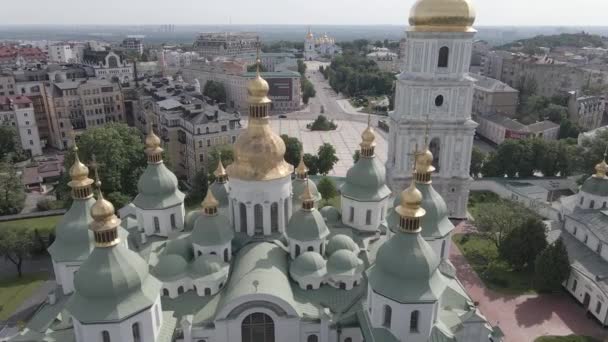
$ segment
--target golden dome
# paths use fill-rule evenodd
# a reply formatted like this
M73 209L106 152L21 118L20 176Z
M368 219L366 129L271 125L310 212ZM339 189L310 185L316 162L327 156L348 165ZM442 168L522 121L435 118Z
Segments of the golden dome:
M314 36L310 28L311 27L309 27L306 37L307 40L311 40L314 39Z
M432 164L434 159L432 152L427 147L421 152L416 154L416 166L415 171L418 173L428 173L436 171Z
M72 187L82 187L90 185L93 183L93 180L88 177L89 173L88 167L80 161L78 154L78 149L75 144L73 150L75 155L75 159L73 165L69 168L69 173L71 180L68 185Z
M401 194L401 201L400 205L396 209L397 213L404 217L416 218L424 216L426 212L421 206L423 198L422 194L416 187L414 182L412 181L409 187L404 190Z
M365 144L370 145L374 143L375 139L375 135L374 131L372 127L368 125L366 129L363 132L361 136L362 138L362 142Z
M473 26L475 19L475 9L469 0L418 0L411 9L409 18L410 30L415 31L454 32L474 32Z
M249 102L255 104L260 104L269 103L272 101L268 97L269 90L269 86L266 80L262 78L258 71L254 79L248 81L247 86L247 90L249 97Z
M208 189L205 197L201 205L203 209L212 209L216 208L220 204L219 203L212 193L211 189Z
M115 214L115 209L112 203L106 200L103 196L100 190L99 196L96 202L91 208L91 214L92 218L96 221L105 221L109 218Z
M604 159L601 163L597 164L595 167L596 172L595 177L600 178L604 178L608 172L608 165Z
M228 166L227 170L229 177L244 180L271 180L290 176L293 172L293 166L284 160L284 156L286 149L284 142L281 137L274 133L268 123L268 118L262 118L260 119L250 119L248 125L247 129L242 132L234 144L234 162Z
M219 153L218 156L218 165L215 171L214 172L215 177L222 177L227 175L226 170L223 165L221 158L221 153Z
M147 149L154 149L160 147L161 143L161 141L159 137L155 134L152 128L150 128L148 134L145 139L145 144Z
M303 155L304 155L303 151L300 151L300 160L298 165L295 170L296 175L297 175L303 178L304 177L308 174L307 173L309 170L306 166L303 159Z

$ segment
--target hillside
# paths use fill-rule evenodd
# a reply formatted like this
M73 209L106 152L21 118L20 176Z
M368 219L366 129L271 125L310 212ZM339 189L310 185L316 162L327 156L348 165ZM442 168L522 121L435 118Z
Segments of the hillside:
M562 46L563 47L575 47L579 48L586 47L605 47L605 37L587 33L583 32L573 34L565 33L557 35L540 35L532 38L519 40L497 47L497 49L502 50L522 49L526 52L536 52L539 48L544 47L553 48Z

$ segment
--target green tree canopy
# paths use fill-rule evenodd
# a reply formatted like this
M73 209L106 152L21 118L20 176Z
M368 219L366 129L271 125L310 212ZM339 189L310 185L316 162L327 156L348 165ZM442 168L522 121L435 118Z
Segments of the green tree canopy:
M513 229L522 225L528 219L535 216L531 211L518 203L504 200L500 200L496 202L479 203L476 207L474 214L474 221L479 231L494 243L500 251L501 245Z
M337 126L333 120L329 120L325 115L319 115L312 123L308 124L307 123L307 128L313 131L327 131L334 130L338 127Z
M570 264L567 251L561 239L558 239L556 242L549 246L538 255L535 262L535 275L534 284L539 292L553 292L560 291L562 287L562 283L569 278L570 272Z
M25 192L21 179L16 173L14 166L9 160L5 162L0 162L0 215L18 214L23 208L25 201Z
M475 178L479 176L482 171L482 167L485 159L485 153L482 152L479 148L474 146L472 150L471 160L470 171L470 175Z
M22 277L22 266L25 259L30 256L31 251L34 245L33 237L29 230L18 227L8 227L2 229L2 234L0 234L0 256L3 256L15 266L19 277Z
M521 270L528 266L533 267L537 257L547 246L545 230L545 225L541 220L535 217L530 217L524 222L509 232L500 245L499 252L500 256L512 266L515 270Z
M186 197L185 201L187 206L191 206L195 205L203 200L207 192L209 182L207 170L201 168L195 175L192 181L192 187Z
M0 160L6 160L7 156L10 160L17 161L27 159L24 152L20 145L17 131L15 127L6 125L0 125Z
M214 173L217 168L220 154L221 153L222 164L226 167L234 162L234 150L232 145L217 145L208 153L207 160L208 180L212 183L215 179ZM204 196L205 194L201 195Z
M318 152L318 157L317 166L319 174L325 175L331 171L335 165L339 160L336 155L336 151L333 145L325 143L319 147Z
M204 95L212 99L218 103L225 103L227 97L225 88L223 84L219 82L211 80L208 80L205 84L203 91L203 95Z
M303 158L304 162L306 165L308 169L308 174L311 175L315 175L319 174L319 170L318 166L319 162L319 158L315 155L310 154L306 153Z
M353 155L353 162L356 163L357 163L360 158L360 150L356 150Z
M394 74L389 72L381 71L375 62L366 58L363 54L346 51L343 55L335 56L328 69L330 85L334 91L345 94L350 97L358 95L387 95L393 92Z
M330 178L326 177L322 177L319 181L317 188L319 192L324 200L328 200L338 195L338 193L337 188L334 182Z
M284 142L286 147L286 151L284 159L289 163L295 167L299 164L300 154L303 148L302 144L298 139L294 137L290 137L284 133L281 137Z

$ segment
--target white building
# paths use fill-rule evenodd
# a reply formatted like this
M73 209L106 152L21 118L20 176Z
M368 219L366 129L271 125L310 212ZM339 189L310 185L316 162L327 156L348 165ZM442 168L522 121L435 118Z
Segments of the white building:
M492 115L474 116L479 125L476 131L478 134L498 145L509 139L523 139L536 137L545 140L558 140L560 125L547 120L528 125L525 125L509 117L498 114Z
M304 43L304 56L305 60L309 61L314 59L328 57L330 58L335 55L341 53L341 48L336 43L334 38L328 36L326 32L322 36L315 38L313 33L309 27Z
M395 110L390 115L389 156L386 163L390 187L395 191L403 189L409 180L412 160L407 155L424 142L424 129L427 119L433 122L430 132L430 148L435 158L434 164L439 174L435 179L435 187L446 200L450 217L465 218L470 184L469 168L475 130L477 124L471 119L474 79L468 75L473 39L476 31L471 27L473 18L466 17L472 21L455 29L449 25L427 26L425 19L410 18L410 27L406 33L405 65L401 67L402 73L397 77L395 99Z
M34 111L34 107L32 101L28 98L24 96L10 96L8 97L0 96L0 116L1 124L15 127L19 140L22 149L26 151L32 156L37 156L42 155L42 145Z
M134 78L133 64L123 56L109 50L101 51L97 51L89 49L84 52L83 60L84 64L90 66L94 69L95 77L99 79L103 79L115 81L122 83L130 82Z
M49 46L48 51L49 61L57 63L68 63L74 61L74 56L72 52L72 45L65 43L57 43Z

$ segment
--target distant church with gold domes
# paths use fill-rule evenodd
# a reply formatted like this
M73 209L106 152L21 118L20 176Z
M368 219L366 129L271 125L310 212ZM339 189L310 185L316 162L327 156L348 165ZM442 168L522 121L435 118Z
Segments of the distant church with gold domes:
M56 294L36 312L32 320L14 341L109 342L354 342L501 341L501 333L484 318L458 279L448 258L453 228L446 203L433 187L434 155L429 145L429 126L416 149L398 152L410 157L410 182L394 194L388 188L385 166L375 156L376 134L370 125L361 133L361 157L346 175L341 190L341 207L319 207L320 196L302 159L296 169L284 160L286 146L269 125L269 85L259 74L248 83L249 124L236 141L234 162L224 168L221 157L205 198L199 209L185 214L183 193L179 191L176 177L163 163L161 141L151 129L144 141L148 165L138 183L139 195L117 215L114 206L102 196L96 164L92 165L95 177L89 176L90 171L77 157L70 171L73 205L58 225L55 243L49 248L58 284ZM410 31L420 33L419 40L439 34L470 35L474 17L468 0L419 0L412 10ZM433 45L428 47L428 54L436 52Z

